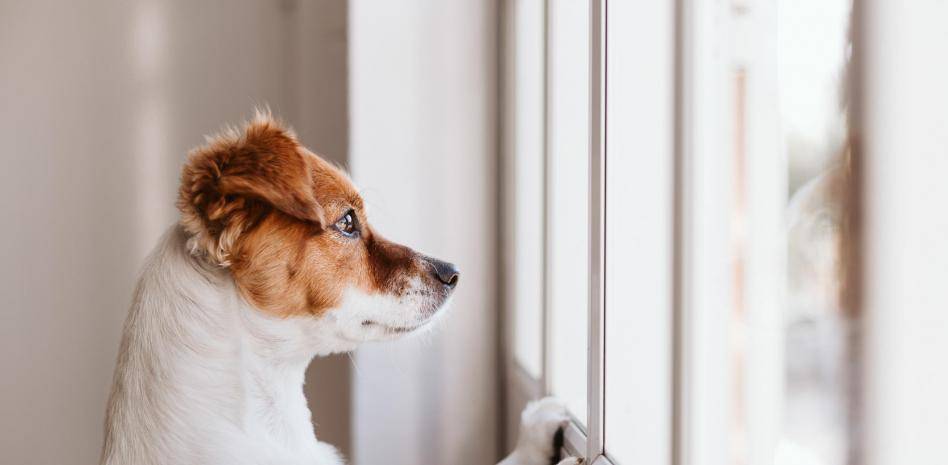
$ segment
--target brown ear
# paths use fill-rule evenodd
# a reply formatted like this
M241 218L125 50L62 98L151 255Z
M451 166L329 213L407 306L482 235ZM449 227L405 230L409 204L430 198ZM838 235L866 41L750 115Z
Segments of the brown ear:
M307 155L301 152L300 147L293 134L266 114L258 113L257 117L240 132L231 130L210 140L208 144L192 151L183 169L178 201L178 207L182 214L182 225L195 237L191 246L202 250L219 265L229 265L229 254L234 242L240 234L271 207L320 228L324 226L324 211L315 199L311 163Z

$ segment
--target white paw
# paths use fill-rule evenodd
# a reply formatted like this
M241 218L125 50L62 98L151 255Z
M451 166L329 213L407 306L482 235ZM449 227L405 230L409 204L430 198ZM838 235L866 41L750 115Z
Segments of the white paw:
M549 397L530 403L524 410L521 416L521 429L517 449L531 457L540 459L544 458L548 461L554 454L554 436L559 429L564 427L570 422L565 405L555 398Z

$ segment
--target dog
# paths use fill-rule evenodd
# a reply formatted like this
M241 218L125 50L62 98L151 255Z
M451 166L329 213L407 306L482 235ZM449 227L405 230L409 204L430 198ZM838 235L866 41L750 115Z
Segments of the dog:
M335 465L344 463L334 446L317 441L302 388L305 368L315 356L351 351L364 342L396 339L428 328L449 302L461 275L455 266L385 239L369 225L362 198L345 173L300 145L292 131L265 111L259 113L241 129L228 129L191 152L183 169L177 204L181 221L166 232L144 266L125 325L107 411L105 439L101 461L102 465ZM550 398L532 403L523 413L520 440L502 465L546 465L552 463L554 433L568 422L563 404ZM566 459L563 464L579 463L579 459Z

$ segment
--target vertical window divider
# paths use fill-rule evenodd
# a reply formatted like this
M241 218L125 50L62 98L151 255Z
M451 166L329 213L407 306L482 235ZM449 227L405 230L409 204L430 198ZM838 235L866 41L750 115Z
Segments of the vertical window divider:
M587 413L587 458L592 463L604 454L605 359L605 328L606 314L605 310L606 210L606 105L607 91L606 56L607 0L592 0L590 14L590 121L590 125L589 234L589 317L587 397L588 404Z
M549 232L550 228L549 213L550 204L549 199L550 194L549 181L549 77L549 39L550 7L549 0L542 0L543 16L543 46L542 113L543 117L542 126L542 187L543 191L542 200L542 219L543 223L542 234L542 260L543 274L541 283L542 287L541 336L541 361L540 388L544 394L552 394L552 379L550 375L552 364L550 353L551 330L550 317L550 248Z
M674 69L673 147L672 174L672 233L672 329L670 349L672 353L671 436L670 465L684 465L692 461L688 453L689 436L689 393L690 373L689 340L692 332L689 323L691 289L689 275L691 268L690 240L692 211L691 192L691 170L693 115L692 109L693 61L691 44L693 39L692 4L691 0L675 0L673 13Z

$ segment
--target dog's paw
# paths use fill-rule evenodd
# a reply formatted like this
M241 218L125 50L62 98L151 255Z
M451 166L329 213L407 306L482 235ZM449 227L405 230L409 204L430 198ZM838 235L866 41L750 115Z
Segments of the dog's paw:
M562 460L556 465L581 465L585 464L585 462L584 458L578 457L571 457Z
M554 437L558 431L569 423L569 418L565 405L555 398L548 397L531 403L524 409L521 418L520 436L517 447L521 452L533 457L549 459L554 456Z

